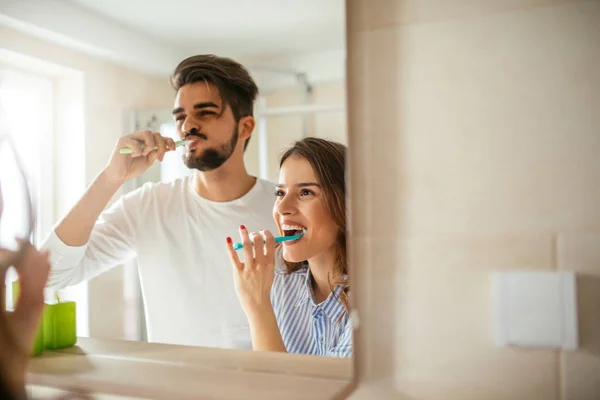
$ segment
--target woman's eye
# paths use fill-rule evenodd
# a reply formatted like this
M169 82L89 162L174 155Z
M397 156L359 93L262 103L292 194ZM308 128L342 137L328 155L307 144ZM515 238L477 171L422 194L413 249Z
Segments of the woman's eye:
M303 189L300 194L301 196L305 196L314 194L311 190L305 189Z
M282 190L278 190L275 192L275 196L280 197L284 195L283 191Z

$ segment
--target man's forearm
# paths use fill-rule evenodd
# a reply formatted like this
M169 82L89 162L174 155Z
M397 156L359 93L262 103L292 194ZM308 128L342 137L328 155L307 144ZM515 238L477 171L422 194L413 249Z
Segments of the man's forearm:
M263 351L272 351L287 352L286 348L283 342L273 310L269 303L269 307L262 310L258 310L249 315L249 322L252 341L254 350Z
M80 246L85 245L88 241L94 226L99 216L122 184L121 182L116 182L108 178L102 171L94 180L81 198L71 210L60 222L55 229L56 235L66 244L70 246Z

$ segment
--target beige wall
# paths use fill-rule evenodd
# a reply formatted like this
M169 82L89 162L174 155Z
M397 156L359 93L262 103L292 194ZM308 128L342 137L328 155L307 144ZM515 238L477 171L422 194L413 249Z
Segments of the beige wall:
M107 162L115 142L124 131L124 111L135 108L156 108L172 106L173 93L166 79L147 76L134 71L122 68L88 55L28 36L7 28L0 27L0 47L83 72L85 128L82 133L85 150L85 182L72 182L83 187L88 184ZM90 323L90 335L95 337L122 338L124 333L123 322L124 305L123 292L123 268L117 268L92 280L89 285ZM57 207L60 216L72 204L62 204Z
M600 1L440 1L348 0L349 36L349 107L351 163L352 273L361 324L356 336L359 389L353 398L406 398L424 400L450 399L471 400L594 400L600 397ZM496 348L492 343L491 271L505 268L564 269L578 272L580 350L570 351Z
M293 144L293 142L302 138L303 128L303 115L285 115L281 116L272 116L267 119L268 147L268 157L269 163L268 178L273 181L278 180L279 160L283 152ZM346 112L341 111L311 114L307 116L308 135L325 138L347 144ZM341 81L316 83L312 85L313 89L309 99L309 104L330 105L344 105L346 101L346 91L345 82ZM303 89L299 86L291 86L265 95L267 108L288 107L303 105ZM254 133L254 145L257 141L258 128ZM253 153L258 161L258 152ZM248 153L253 150L249 146Z

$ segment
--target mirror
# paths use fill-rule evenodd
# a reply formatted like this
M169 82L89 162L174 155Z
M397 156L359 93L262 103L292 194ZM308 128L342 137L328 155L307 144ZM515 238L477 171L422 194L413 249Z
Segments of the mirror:
M24 151L18 152L17 148L23 149L23 138L18 138L16 121L9 117L0 119L0 269L3 285L15 279L16 273L9 269L19 261L27 245L34 240L34 223L35 217L29 188L33 177L27 175L23 168L23 157L31 162L31 155ZM0 73L0 85L3 89L0 93L0 115L14 115L14 108L23 105L11 95L11 88L1 80L6 77ZM10 300L6 306L9 310L13 305ZM5 289L1 292L5 295ZM12 296L6 296L8 300Z
M21 254L33 233L33 223L34 215L27 183L27 179L22 169L22 164L14 146L11 136L5 134L0 136L0 269L4 277L7 269L15 264L20 258Z
M49 115L43 126L51 130L39 138L51 141L45 151L28 153L34 158L24 165L37 173L39 208L37 245L53 250L55 267L48 285L62 297L77 303L77 330L80 337L234 349L288 349L296 353L348 358L351 354L350 313L345 260L344 179L344 148L346 144L345 25L344 2L315 0L291 3L272 0L211 2L177 0L110 2L75 0L57 6L39 26L64 36L78 31L77 44L55 41L53 37L35 37L32 42L49 45L59 55L49 55L33 45L28 47L29 34L14 25L14 42L23 46L0 52L0 68L7 73L25 74L14 82L37 89L29 92ZM265 230L282 239L265 254L260 239L248 248L251 260L245 250L228 251L227 240L242 242L249 233ZM287 157L280 175L280 157L296 143L312 136L326 141L306 141ZM256 271L263 267L275 269L273 290ZM189 63L174 81L175 90L169 86L169 77L183 59ZM156 162L139 145L156 144ZM259 333L251 331L253 314L260 314ZM36 127L26 125L19 137L26 137ZM219 58L188 59L201 54L216 54ZM37 162L51 153L50 168ZM13 18L28 19L15 5ZM174 142L186 139L190 142L174 149ZM14 143L18 153L30 144ZM265 292L271 308L264 313ZM113 152L114 147L128 149L130 153ZM141 168L142 160L153 162L149 168ZM296 242L284 237L300 235Z

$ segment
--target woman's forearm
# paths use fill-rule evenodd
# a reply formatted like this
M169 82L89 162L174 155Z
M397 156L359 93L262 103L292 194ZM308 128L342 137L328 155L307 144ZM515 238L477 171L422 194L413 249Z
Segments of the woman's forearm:
M270 351L287 352L281 336L273 309L270 302L261 309L258 309L248 314L249 323L253 347L254 350L261 351Z

